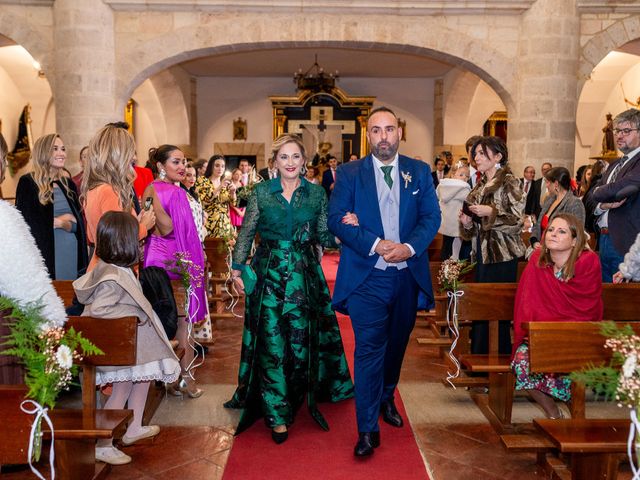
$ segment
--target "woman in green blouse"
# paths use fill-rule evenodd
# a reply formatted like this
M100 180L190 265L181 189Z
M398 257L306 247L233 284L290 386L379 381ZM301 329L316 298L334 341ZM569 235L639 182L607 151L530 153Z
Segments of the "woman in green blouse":
M238 388L226 408L244 408L236 433L240 433L262 416L276 443L285 442L296 412L306 399L310 413L323 429L328 430L328 425L316 406L317 401L339 401L353 396L353 388L335 315L332 309L329 291L314 249L316 243L335 248L335 239L327 229L327 200L323 188L304 179L301 170L306 161L304 146L297 136L285 134L276 139L272 148L273 159L279 171L278 178L256 184L250 195L243 223L233 254L233 277L236 287L242 292L245 286L241 275L248 276L244 269L253 269L258 279L252 292L247 292L241 361L239 371ZM260 243L249 266L246 262L256 233L260 235Z

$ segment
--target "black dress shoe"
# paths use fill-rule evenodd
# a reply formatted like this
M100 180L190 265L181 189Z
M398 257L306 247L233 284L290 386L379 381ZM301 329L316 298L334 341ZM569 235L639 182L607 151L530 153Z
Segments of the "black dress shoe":
M403 420L395 406L393 399L388 401L382 403L380 408L382 415L384 421L389 424L395 427L403 427Z
M365 432L363 433L359 433L359 438L357 443L354 449L354 455L358 457L362 457L372 455L374 451L374 441L377 440L377 444L375 446L379 446L380 442L379 432Z
M272 440L277 444L281 444L287 440L288 436L288 431L281 432L277 432L273 430L271 432Z

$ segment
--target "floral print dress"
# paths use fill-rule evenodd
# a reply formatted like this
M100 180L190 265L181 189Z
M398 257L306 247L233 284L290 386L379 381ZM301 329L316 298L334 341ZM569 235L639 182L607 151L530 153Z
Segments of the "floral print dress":
M292 424L296 412L305 400L312 416L322 428L328 429L328 425L316 406L317 401L339 401L353 396L353 387L335 314L332 309L328 287L314 248L316 244L335 246L334 236L327 229L327 199L322 187L314 185L303 179L289 202L283 197L280 179L274 179L256 185L249 198L245 218L233 255L233 269L244 269L255 234L259 233L261 241L250 263L258 278L254 292L247 296L238 387L233 397L225 406L244 409L236 433L240 433L262 415L268 427Z
M234 236L235 230L231 223L229 212L230 206L234 204L231 194L227 188L220 188L216 189L213 184L208 178L201 176L196 181L196 190L203 208L207 215L205 226L209 237L228 238Z

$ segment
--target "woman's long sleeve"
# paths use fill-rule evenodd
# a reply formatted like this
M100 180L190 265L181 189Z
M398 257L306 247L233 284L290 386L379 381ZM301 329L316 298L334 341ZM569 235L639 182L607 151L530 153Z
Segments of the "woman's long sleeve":
M233 263L232 268L239 270L244 269L246 261L249 256L251 248L257 229L260 216L257 194L255 190L249 196L242 227L237 238L232 257Z

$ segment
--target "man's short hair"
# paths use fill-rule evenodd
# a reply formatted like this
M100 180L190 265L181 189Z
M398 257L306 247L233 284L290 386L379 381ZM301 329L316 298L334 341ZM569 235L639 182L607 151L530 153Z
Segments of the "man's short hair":
M620 113L614 118L613 123L616 124L625 123L627 122L631 124L636 128L640 128L640 110L633 108L627 110Z
M385 112L390 113L397 121L397 117L393 110L389 108L384 106L380 106L373 109L370 113L367 122L375 113Z

